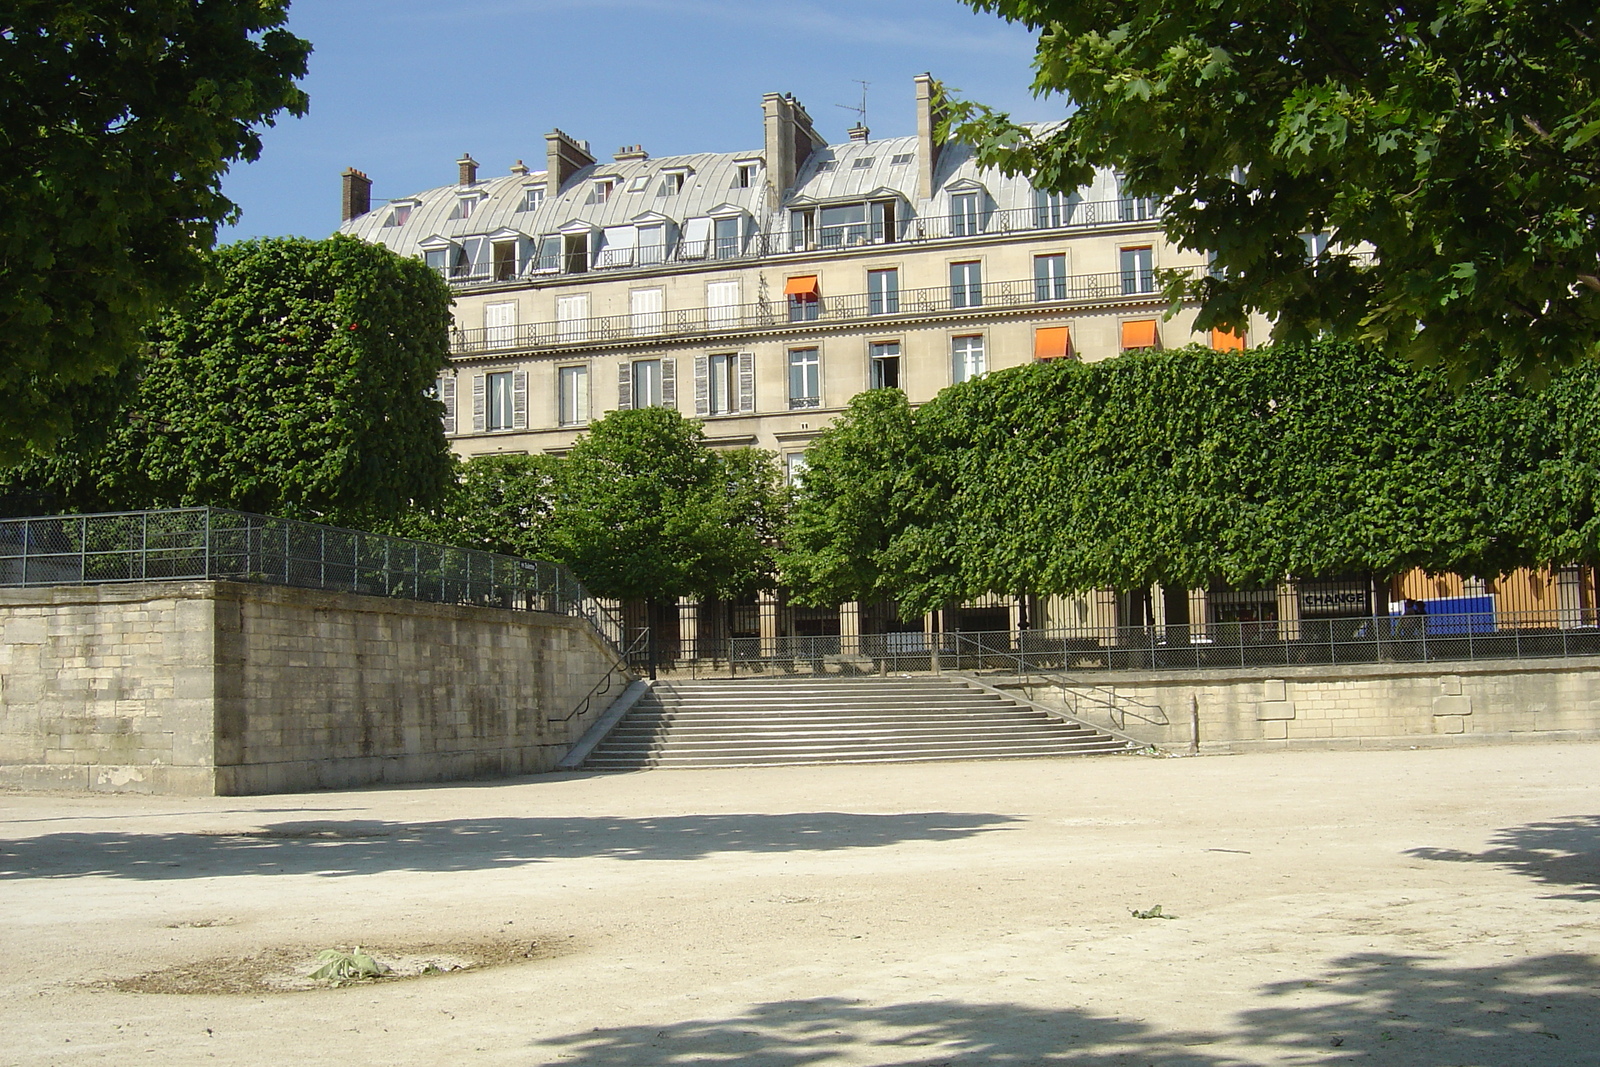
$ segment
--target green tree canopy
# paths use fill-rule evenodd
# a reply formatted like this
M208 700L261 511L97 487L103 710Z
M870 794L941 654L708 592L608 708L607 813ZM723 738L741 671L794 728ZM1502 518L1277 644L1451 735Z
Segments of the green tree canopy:
M451 460L441 429L442 405L432 396L437 376L447 365L450 293L442 280L420 262L348 236L317 241L295 238L249 241L212 253L208 282L149 328L146 356L103 444L81 439L58 457L21 466L6 477L14 487L54 480L60 504L80 508L210 505L362 526L439 499L450 484Z
M1076 593L1099 587L1256 585L1286 577L1321 578L1356 572L1399 573L1414 568L1489 576L1527 565L1600 560L1600 366L1570 369L1537 393L1504 375L1482 379L1458 393L1440 372L1416 369L1354 344L1324 341L1231 354L1199 348L1133 354L1091 365L1056 360L1012 368L948 389L913 413L888 396L859 405L816 440L795 505L782 574L803 598L817 602L890 596L919 611L985 593Z
M708 599L746 595L773 583L772 546L785 499L772 455L754 450L714 451L706 445L701 426L666 408L615 411L592 424L561 463L552 513L546 527L551 555L568 564L596 594L623 599L669 600L686 594Z
M556 502L561 460L553 455L478 455L456 465L454 482L440 501L431 508L413 508L388 525L391 532L418 540L462 546L527 558L547 558L551 553L547 527Z
M1600 11L1590 0L1444 0L1402 5L1384 2L1285 4L1261 0L966 0L1038 31L1034 87L1040 95L1062 94L1072 106L1063 124L1034 133L979 105L955 102L952 113L958 136L976 146L981 161L1063 192L1083 184L1096 164L1122 171L1131 195L1165 197L1167 235L1183 247L1214 253L1215 272L1204 278L1169 280L1168 295L1200 300L1199 327L1241 327L1251 309L1276 317L1275 339L1301 342L1329 329L1418 362L1446 366L1458 380L1504 365L1534 379L1600 353ZM1376 250L1371 259L1338 252L1313 258L1303 234L1324 234L1347 251L1365 243Z
M304 114L307 100L294 81L305 74L310 45L282 29L289 0L12 0L0 16L0 416L0 463L18 462L30 449L45 449L71 429L82 387L113 373L135 356L144 324L198 280L219 226L237 217L237 207L221 194L220 181L231 162L258 158L261 128L282 111Z

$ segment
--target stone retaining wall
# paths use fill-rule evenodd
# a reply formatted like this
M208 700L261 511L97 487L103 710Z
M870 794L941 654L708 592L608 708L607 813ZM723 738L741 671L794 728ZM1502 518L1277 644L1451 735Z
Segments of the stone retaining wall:
M1175 750L1191 748L1197 723L1200 752L1226 752L1285 747L1386 747L1525 740L1600 739L1600 657L1420 663L1392 663L1265 669L1124 672L1096 677L1078 677L1076 686L1019 686L1031 699L1093 723L1114 725L1140 740Z
M29 788L227 795L511 775L549 770L605 706L605 700L569 722L552 722L571 713L615 661L588 623L567 616L457 606L228 582L173 583L0 590L0 785Z

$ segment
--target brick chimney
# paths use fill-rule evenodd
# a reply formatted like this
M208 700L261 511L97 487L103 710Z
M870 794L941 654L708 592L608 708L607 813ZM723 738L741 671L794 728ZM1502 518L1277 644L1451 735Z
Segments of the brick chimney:
M478 164L467 152L457 161L459 172L459 178L458 185L463 186L471 186L477 184L477 172Z
M341 174L342 182L341 219L346 222L365 214L371 210L371 190L372 182L366 174L356 169L347 167Z
M918 145L918 173L917 196L920 201L930 200L934 194L934 184L938 160L943 144L937 133L937 126L944 117L944 108L935 102L936 83L929 72L915 77Z
M763 97L765 136L765 162L768 181L773 193L773 203L779 203L794 187L796 175L814 150L827 144L815 131L810 116L793 96L771 93Z
M649 158L648 153L639 145L621 146L614 155L614 161L619 162L642 161Z
M547 147L547 197L553 199L560 194L561 189L572 176L583 168L594 164L595 160L591 153L587 142L579 142L557 128L546 135Z

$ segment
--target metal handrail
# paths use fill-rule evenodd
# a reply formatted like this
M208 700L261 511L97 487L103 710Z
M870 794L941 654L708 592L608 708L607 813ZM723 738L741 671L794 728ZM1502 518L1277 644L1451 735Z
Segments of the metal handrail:
M28 587L184 580L227 580L329 590L433 602L563 614L587 619L614 650L624 638L622 618L597 598L562 564L216 508L189 508L0 519L0 586Z
M650 628L643 628L632 644L618 654L618 659L574 709L565 716L558 718L551 718L546 721L564 723L588 711L593 701L610 690L613 680L620 671L625 676L631 676L632 672L630 662L632 658L647 648L650 640Z
M571 262L565 253L555 258L531 256L513 268L488 256L479 261L440 268L440 273L455 287L495 284L541 276L739 261L810 252L844 250L899 243L915 243L1055 231L1067 231L1137 225L1159 226L1162 220L1160 202L1151 198L1123 198L1099 201L1066 200L1023 208L913 217L898 220L894 225L866 222L748 234L735 238L679 239L668 244L601 248L583 258L581 272L567 269Z
M809 302L763 301L716 307L690 308L457 330L452 332L451 353L457 356L502 351L539 349L685 337L704 337L710 334L792 327L802 329L849 322L889 320L899 316L921 316L951 312L978 312L1123 299L1145 302L1160 300L1158 281L1149 273L1114 271L1039 279L992 281L978 285L954 284L889 292L825 295Z

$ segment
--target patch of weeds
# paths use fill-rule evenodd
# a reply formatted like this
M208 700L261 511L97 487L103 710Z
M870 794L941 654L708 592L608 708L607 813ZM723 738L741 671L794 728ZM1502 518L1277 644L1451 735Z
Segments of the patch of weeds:
M325 949L317 954L318 966L308 974L309 979L330 980L337 984L356 981L377 979L392 973L388 966L378 961L357 946L351 953L338 949Z
M1175 919L1179 916L1164 913L1162 905L1158 904L1146 910L1133 909L1131 912L1132 916L1139 919Z

